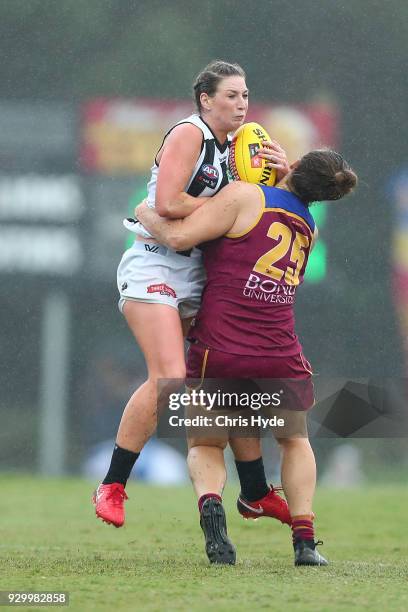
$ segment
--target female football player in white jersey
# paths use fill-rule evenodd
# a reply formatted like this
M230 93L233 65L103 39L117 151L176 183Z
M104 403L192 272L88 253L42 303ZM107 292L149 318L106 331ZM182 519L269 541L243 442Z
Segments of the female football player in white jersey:
M126 225L136 233L135 244L125 252L118 269L119 307L144 355L148 371L148 379L131 396L122 416L108 473L93 497L97 517L120 528L124 521L125 486L133 466L144 445L154 432L157 424L157 412L160 401L157 390L159 380L182 381L185 377L185 363L183 329L187 328L198 309L205 280L200 249L195 249L177 253L159 244L136 221L128 220ZM227 166L230 134L244 122L248 107L248 91L243 70L239 65L214 60L197 76L194 86L194 96L198 112L177 123L167 134L155 159L148 188L148 201L150 206L155 206L160 215L169 218L184 218L201 205L200 196L212 196L228 183ZM275 143L262 153L279 173L285 174L288 169L285 152ZM197 197L187 206L172 206L177 194L184 192ZM174 387L169 383L163 393L164 402Z

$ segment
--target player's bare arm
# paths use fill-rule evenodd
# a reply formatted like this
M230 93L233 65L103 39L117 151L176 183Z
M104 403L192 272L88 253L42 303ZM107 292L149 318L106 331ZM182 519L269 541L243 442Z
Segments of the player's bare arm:
M234 182L227 186L219 193L206 201L204 205L195 211L190 216L177 220L169 220L161 218L154 210L142 205L136 209L138 219L159 242L175 250L185 250L203 242L215 239L229 232L237 232L244 231L257 217L262 206L261 194L256 186L242 182ZM180 197L187 199L192 197L184 194Z
M186 123L176 126L167 137L157 159L159 166L155 203L157 212L161 216L169 218L182 218L190 214L203 204L200 198L193 198L185 201L177 197L185 188L193 172L195 165L200 154L203 140L202 132L195 125Z

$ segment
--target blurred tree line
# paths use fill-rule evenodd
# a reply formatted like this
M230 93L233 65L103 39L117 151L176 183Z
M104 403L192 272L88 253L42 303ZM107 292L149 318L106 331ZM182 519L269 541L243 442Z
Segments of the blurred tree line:
M343 346L345 367L350 348L368 362L371 369L383 371L384 363L389 362L396 341L387 279L392 215L384 187L387 177L402 163L406 150L403 129L407 105L406 71L408 44L408 3L401 0L349 0L292 0L289 4L271 0L260 0L255 4L237 0L214 1L178 0L165 3L154 0L2 0L0 11L0 69L1 97L9 99L52 99L76 102L95 95L170 97L189 97L193 76L210 60L218 57L241 63L247 72L252 98L259 101L304 102L327 98L338 103L341 119L341 149L361 176L358 194L346 204L333 208L335 228L332 241L338 269L338 290L330 307L337 311L335 338L343 326L355 325L351 335L358 339L362 319L366 327L363 344L355 340L355 346ZM332 341L327 327L325 342Z

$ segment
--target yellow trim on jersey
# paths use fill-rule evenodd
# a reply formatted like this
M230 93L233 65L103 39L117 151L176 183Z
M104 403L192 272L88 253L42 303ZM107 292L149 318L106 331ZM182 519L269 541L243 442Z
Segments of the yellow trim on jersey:
M242 232L238 233L229 233L225 234L225 237L232 238L238 238L242 237L247 234L253 229L257 226L262 217L263 213L266 209L265 208L265 195L263 191L259 186L260 185L255 185L259 190L262 196L262 199L263 205L255 221L247 228Z
M307 222L304 218L297 214L282 208L277 207L271 208L265 208L265 195L263 191L259 186L260 185L255 185L259 190L262 195L263 201L263 207L260 211L255 221L247 228L243 232L235 233L228 233L223 236L230 238L239 238L244 236L257 226L261 219L264 213L271 212L278 212L283 213L296 219L304 223L309 230L311 237L312 243L314 239L314 233L311 228Z
M313 233L311 228L305 219L302 217L285 209L279 208L268 208L263 211L265 212L280 212L297 219L305 224L309 230L313 240L314 233Z

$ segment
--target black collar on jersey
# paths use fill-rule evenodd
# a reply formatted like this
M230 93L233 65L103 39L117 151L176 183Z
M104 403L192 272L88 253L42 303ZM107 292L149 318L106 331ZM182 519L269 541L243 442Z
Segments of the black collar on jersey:
M208 128L211 132L214 138L216 146L220 153L224 153L228 147L229 145L229 141L227 136L227 138L223 144L221 144L215 135L213 131L206 121L205 121L201 115L199 115L199 116L202 121Z

